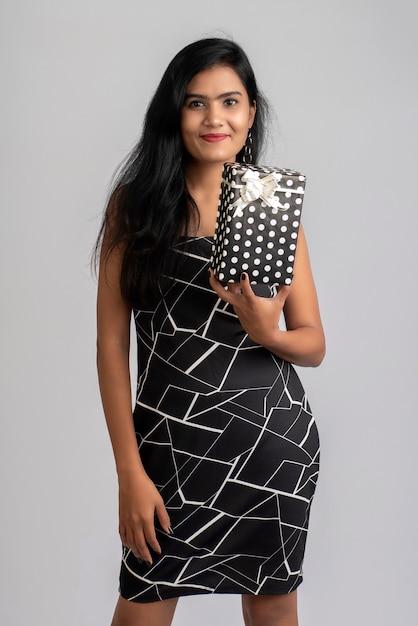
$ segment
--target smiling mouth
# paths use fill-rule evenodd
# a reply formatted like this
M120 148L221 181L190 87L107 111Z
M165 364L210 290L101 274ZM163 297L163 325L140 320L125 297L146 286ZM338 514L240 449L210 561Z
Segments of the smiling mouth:
M228 135L226 134L204 134L206 135L201 135L201 138L206 141L212 143L218 142L222 141L228 137Z

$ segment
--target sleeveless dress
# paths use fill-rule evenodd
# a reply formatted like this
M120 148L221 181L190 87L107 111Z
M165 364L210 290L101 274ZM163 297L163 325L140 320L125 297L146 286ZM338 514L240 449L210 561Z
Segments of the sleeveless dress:
M140 454L146 471L161 493L171 520L173 535L168 535L156 524L162 555L153 554L152 567L137 558L124 546L119 586L122 597L139 603L201 593L280 594L292 592L302 582L302 567L310 509L319 470L319 445L317 429L302 386L293 366L252 341L245 332L232 308L218 298L208 283L208 270L212 244L211 237L182 238L172 250L181 259L176 278L171 280L164 296L151 310L135 311L138 346L138 394L133 416ZM259 295L271 296L270 287L259 286Z

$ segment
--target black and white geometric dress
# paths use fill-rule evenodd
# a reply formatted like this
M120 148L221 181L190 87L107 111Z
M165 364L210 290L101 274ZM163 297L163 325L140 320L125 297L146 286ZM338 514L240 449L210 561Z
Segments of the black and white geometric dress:
M141 457L146 471L161 493L169 514L174 534L168 535L156 524L162 555L153 554L152 567L138 559L124 547L119 588L123 597L136 602L147 602L174 597L206 593L279 594L292 592L302 581L302 567L310 509L319 470L319 445L317 429L302 386L292 365L254 343L246 334L232 308L218 298L207 281L212 239L208 237L180 238L172 253L181 255L182 262L164 297L154 309L136 312L139 362L137 403L134 412L134 420ZM271 295L268 287L261 285L259 295Z

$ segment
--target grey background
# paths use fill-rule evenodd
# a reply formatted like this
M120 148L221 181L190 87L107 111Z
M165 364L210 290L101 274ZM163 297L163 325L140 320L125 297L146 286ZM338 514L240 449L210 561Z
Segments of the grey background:
M1 411L0 622L12 626L100 626L109 623L116 597L120 551L117 530L117 488L112 456L102 414L95 373L95 285L89 270L89 256L99 225L101 209L112 172L139 135L143 112L169 60L182 46L204 35L231 34L248 51L260 84L277 112L266 163L297 168L309 176L304 218L328 342L328 355L320 369L300 370L319 424L322 442L322 472L313 511L300 600L301 626L406 625L414 622L417 548L416 465L417 419L416 200L418 88L417 81L416 4L411 0L347 0L278 0L198 3L184 0L169 3L98 0L3 0L1 7L2 86L1 109ZM240 625L239 598L215 596L181 600L174 626Z

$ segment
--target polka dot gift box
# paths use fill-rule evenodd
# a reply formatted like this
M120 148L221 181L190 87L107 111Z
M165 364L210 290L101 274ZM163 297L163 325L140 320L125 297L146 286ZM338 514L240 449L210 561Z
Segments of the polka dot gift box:
M242 271L247 273L252 284L262 283L270 285L290 284L292 280L294 261L306 180L305 176L293 170L236 163L225 163L223 171L216 228L210 264L217 278L223 282L238 281Z

